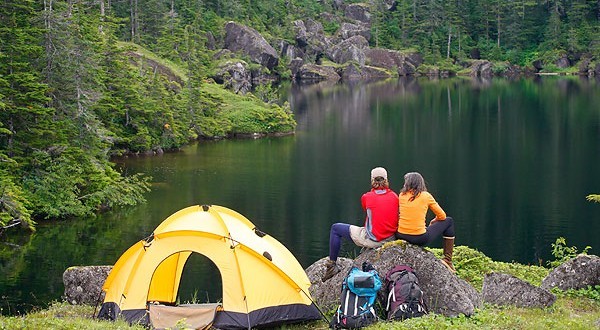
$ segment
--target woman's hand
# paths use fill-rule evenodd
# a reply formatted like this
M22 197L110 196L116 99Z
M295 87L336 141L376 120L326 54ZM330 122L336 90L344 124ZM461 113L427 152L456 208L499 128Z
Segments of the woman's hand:
M434 218L430 221L429 226L430 226L434 224L434 223L438 221L437 218Z

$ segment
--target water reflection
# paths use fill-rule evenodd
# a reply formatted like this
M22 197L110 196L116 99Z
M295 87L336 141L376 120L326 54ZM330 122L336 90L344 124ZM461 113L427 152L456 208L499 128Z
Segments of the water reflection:
M361 224L363 215L359 202L360 195L369 188L369 170L377 165L387 167L393 190L400 190L403 173L419 170L427 180L429 188L447 212L456 219L458 245L470 245L497 260L542 264L551 258L551 243L561 235L571 246L600 248L600 205L586 202L585 195L600 192L600 106L599 81L574 78L545 77L512 81L455 78L439 80L409 78L371 84L292 86L285 93L298 122L297 135L256 140L204 142L185 147L179 152L152 157L133 157L117 161L127 173L143 172L153 176L153 190L146 196L149 203L92 218L41 225L35 235L3 237L5 243L0 246L0 285L2 314L13 313L60 298L63 293L62 273L68 266L113 264L126 249L150 233L164 219L179 209L195 204L213 204L227 206L239 212L287 246L305 267L327 254L329 226L338 221ZM203 291L216 270L193 264L185 274L183 301L219 297L219 289ZM349 245L344 247L344 255L352 256L358 252Z

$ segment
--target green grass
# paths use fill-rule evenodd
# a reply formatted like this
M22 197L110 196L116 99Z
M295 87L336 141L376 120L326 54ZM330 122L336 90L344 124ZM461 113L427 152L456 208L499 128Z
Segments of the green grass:
M75 305L71 305L67 303L54 303L47 309L35 311L22 316L0 317L0 329L33 329L31 330L40 329L101 329L105 330L126 329L134 330L137 329L147 329L141 326L136 326L130 327L129 324L123 321L113 322L97 320L93 318L94 310L94 306Z
M120 48L133 50L141 55L146 58L154 61L167 68L174 74L184 81L187 81L188 78L185 69L170 61L166 59L160 57L148 50L141 46L134 43L120 41L116 43Z
M485 304L471 316L447 317L436 314L430 314L424 317L398 322L381 321L364 329L369 330L400 329L564 329L600 329L600 285L589 289L567 291L553 290L557 297L556 303L547 308L522 308L510 306L498 306ZM0 329L146 329L139 326L129 327L128 323L102 321L93 319L94 307L88 306L73 306L66 303L54 303L47 309L35 311L23 316L0 317ZM455 250L454 262L457 267L457 275L470 283L480 292L485 274L492 272L508 273L532 284L538 286L550 270L547 268L535 265L526 265L493 261L481 252L464 246L457 246ZM303 324L282 326L277 329L328 329L328 323L321 320ZM441 249L430 249L437 256L441 256ZM329 318L334 311L324 311Z
M262 133L293 132L296 125L293 115L289 109L289 105L280 106L275 104L267 104L252 94L240 95L231 92L224 89L219 85L213 84L204 84L203 89L215 103L219 104L218 108L219 114L218 118L222 121L217 127L222 128L226 134L227 132L246 133Z
M451 318L435 314L430 314L424 317L398 322L381 321L364 329L369 330L400 329L564 329L598 329L600 325L600 302L584 297L575 297L560 295L553 306L544 309L534 308L500 307L486 304L471 317L464 316ZM108 329L147 329L140 326L130 326L125 322L121 321L115 322L96 320L92 318L94 308L90 306L75 306L64 303L55 303L47 309L33 312L23 316L0 317L0 329ZM282 326L277 329L328 329L328 324L322 320L303 324Z

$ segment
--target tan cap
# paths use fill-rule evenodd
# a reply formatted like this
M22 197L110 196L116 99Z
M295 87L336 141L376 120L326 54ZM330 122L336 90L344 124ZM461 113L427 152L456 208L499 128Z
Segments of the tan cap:
M371 179L375 179L377 177L382 177L387 180L387 171L382 167L377 167L371 170Z

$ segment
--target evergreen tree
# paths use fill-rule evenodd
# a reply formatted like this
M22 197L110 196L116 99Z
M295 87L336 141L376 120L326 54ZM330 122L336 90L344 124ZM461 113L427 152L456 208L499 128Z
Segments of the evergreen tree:
M47 86L42 80L32 61L40 57L43 53L41 42L42 31L32 23L36 16L35 2L27 0L16 0L1 3L0 8L0 165L0 225L4 226L14 220L26 226L33 227L26 195L20 187L21 168L27 160L27 155L33 151L47 147L47 142L53 135L52 108L48 107Z

